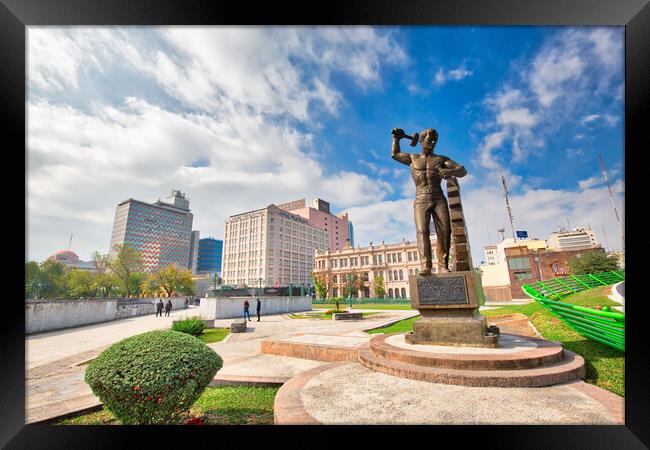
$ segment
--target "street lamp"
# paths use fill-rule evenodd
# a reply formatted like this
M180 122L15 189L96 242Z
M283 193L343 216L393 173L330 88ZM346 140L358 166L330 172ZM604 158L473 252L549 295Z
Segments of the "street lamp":
M258 297L261 297L261 284L263 279L261 278L259 278L258 281Z
M348 297L350 310L352 310L352 293L351 286L354 279L353 275L351 274L347 274L346 278L348 282Z
M292 295L293 283L289 283L289 296L291 299Z

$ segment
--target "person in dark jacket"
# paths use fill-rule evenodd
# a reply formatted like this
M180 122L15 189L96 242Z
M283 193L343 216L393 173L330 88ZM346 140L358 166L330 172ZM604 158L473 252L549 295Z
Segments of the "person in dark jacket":
M259 297L257 299L256 309L257 315L257 321L260 321L261 305L261 301Z
M170 314L171 308L172 310L172 305L171 300L168 300L166 304L165 305L165 316L169 316Z
M244 303L244 318L245 320L247 316L248 318L248 320L251 321L249 310L249 301L246 299Z
M156 317L160 316L161 318L163 315L163 311L164 305L162 299L159 298L158 304L157 302L156 305Z

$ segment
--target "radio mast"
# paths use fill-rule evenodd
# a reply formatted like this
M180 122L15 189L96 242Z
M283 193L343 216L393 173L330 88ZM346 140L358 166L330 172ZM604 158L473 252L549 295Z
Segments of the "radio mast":
M508 192L507 183L506 185L505 177L501 174L501 179L504 192L506 208L509 217L511 228L513 239L513 241L516 241L515 231L513 218L511 208L509 203Z
M625 249L624 232L617 210L613 194L607 177L603 161L601 155L598 155L603 174L609 193L612 203L616 219L618 223L620 229L622 242L622 252L624 253Z

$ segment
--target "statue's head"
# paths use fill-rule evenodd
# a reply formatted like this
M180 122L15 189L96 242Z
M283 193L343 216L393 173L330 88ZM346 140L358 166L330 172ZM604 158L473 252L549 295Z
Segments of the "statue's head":
M435 129L431 128L426 128L428 129L423 130L420 134L419 140L422 146L423 152L425 154L432 154L436 144L438 140L438 133Z

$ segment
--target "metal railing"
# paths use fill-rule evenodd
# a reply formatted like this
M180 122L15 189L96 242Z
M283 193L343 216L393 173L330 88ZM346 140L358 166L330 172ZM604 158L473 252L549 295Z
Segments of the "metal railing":
M610 285L625 280L624 270L592 274L560 277L529 284L522 285L522 291L546 308L570 327L583 336L622 351L625 351L625 317L623 313L611 311L610 307L606 306L599 310L558 301L563 298L574 293L597 287Z

